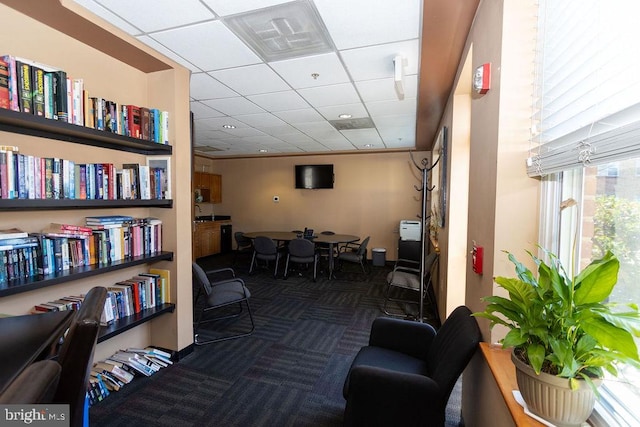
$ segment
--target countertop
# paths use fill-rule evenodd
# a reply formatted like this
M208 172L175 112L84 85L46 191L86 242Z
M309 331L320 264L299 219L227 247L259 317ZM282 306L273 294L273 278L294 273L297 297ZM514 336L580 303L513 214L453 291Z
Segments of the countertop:
M228 215L204 215L202 216L196 216L194 220L196 222L203 222L222 221L230 221L231 217Z

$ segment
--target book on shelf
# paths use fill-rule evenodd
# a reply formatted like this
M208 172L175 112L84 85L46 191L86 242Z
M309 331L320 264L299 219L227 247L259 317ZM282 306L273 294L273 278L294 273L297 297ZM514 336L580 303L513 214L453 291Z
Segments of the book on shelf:
M24 238L28 237L28 233L20 229L16 228L10 228L8 229L0 229L0 241L7 239Z
M129 136L136 138L141 138L141 110L139 106L133 105L126 105L127 115L127 121L129 132Z
M67 76L65 71L60 70L52 73L54 96L54 118L60 121L67 122L69 115L69 105L67 99Z
M18 99L20 111L27 113L33 113L33 87L32 82L31 67L29 64L22 61L16 60L17 81Z
M9 70L9 65L7 62L0 58L0 108L10 109L10 93Z
M91 216L85 217L86 223L90 225L113 224L130 222L134 220L133 216L121 215L103 215L99 216Z
M70 232L74 232L71 234L79 234L89 236L91 236L93 231L90 227L78 225L52 222L48 226L43 229L43 233L48 232L63 232L61 233Z
M14 56L10 55L2 55L0 58L7 64L8 72L9 109L16 111L20 111L18 98L17 83L17 77L16 60Z
M45 72L41 67L34 65L30 66L31 71L32 91L32 95L33 115L45 117L45 95L44 91L45 87L45 82L44 78Z
M141 132L140 138L146 140L150 140L150 112L149 108L142 106L144 107L140 107L140 134Z
M94 364L94 368L103 372L108 372L110 373L123 383L127 384L133 380L134 376L129 372L114 364L110 364L106 362L101 361Z
M161 285L162 303L169 303L171 299L170 296L170 270L157 268L150 268L149 273L153 274L157 274L161 279Z

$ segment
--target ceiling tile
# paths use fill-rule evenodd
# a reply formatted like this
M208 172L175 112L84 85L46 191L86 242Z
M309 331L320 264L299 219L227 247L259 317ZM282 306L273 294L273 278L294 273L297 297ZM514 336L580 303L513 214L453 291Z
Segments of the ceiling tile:
M212 21L160 32L150 35L156 40L175 52L180 52L180 55L203 71L207 71L260 63L260 59L219 21Z
M313 107L321 107L333 105L351 104L360 102L360 99L352 83L347 83L335 85L300 89L299 92Z
M419 43L418 39L414 39L407 41L380 45L363 48L341 51L340 54L349 72L354 80L367 80L394 77L395 67L394 58L399 55L403 57L404 69L404 76L418 74L419 64Z
M291 87L283 80L270 68L264 64L253 65L210 72L209 74L242 95L247 95L260 94L287 90Z
M197 101L190 101L190 107L191 111L196 119L206 118L219 117L224 116L224 114L216 110Z
M375 148L382 148L382 141L376 129L356 129L352 130L345 130L341 132L349 141L356 145L373 144Z
M224 116L226 117L220 117L212 118L197 120L195 124L199 124L206 125L210 129L215 130L230 131L233 129L226 129L222 127L225 125L231 125L237 128L248 128L248 125L241 122L232 118Z
M373 8L371 0L351 0L347 1L325 0L315 0L316 6L326 26L331 34L336 47L340 50L357 47L410 39L418 38L420 34L420 20L415 18L421 16L421 0L387 1L389 2L376 1Z
M245 128L225 129L225 131L233 136L244 138L248 137L259 136L265 136L265 134L253 128L247 127L243 127Z
M352 103L354 104L337 105L333 105L322 107L318 107L318 111L328 120L338 120L342 118L338 117L342 114L350 114L352 118L359 118L368 117L368 113L362 103Z
M265 133L282 139L283 136L287 136L302 135L297 129L290 125L284 124L285 125L273 126L260 126L258 129Z
M190 93L195 100L201 100L219 98L229 98L238 96L238 94L221 83L206 73L195 73L191 75L190 86Z
M301 132L296 133L288 134L277 136L282 140L294 144L316 144L317 142L312 138L306 135Z
M268 111L275 112L308 108L309 104L296 92L292 90L277 92L272 93L246 96L247 98L261 107Z
M416 98L406 98L403 100L384 101L376 102L366 102L365 104L370 113L371 116L375 122L377 116L388 116L397 115L416 114L417 102Z
M335 84L349 82L350 80L336 53L329 53L327 54L317 55L275 62L269 64L288 84L295 89ZM319 75L313 78L314 73Z
M316 110L310 108L301 109L286 111L274 112L274 114L286 122L292 124L312 122L319 122L324 121L323 116L319 114Z
M137 37L138 40L147 45L190 70L196 72L200 71L200 69L186 60L182 57L164 46L157 41L146 35L142 35Z
M377 116L374 120L375 125L378 129L388 127L410 127L415 129L416 123L416 116L412 114L408 114L404 115L393 115Z
M255 114L243 115L238 115L234 116L234 118L245 123L250 126L257 127L267 127L280 126L287 125L282 120L273 115L269 113L259 113Z
M386 127L378 128L378 131L382 139L387 146L391 145L396 146L399 144L404 144L408 143L415 144L415 127L406 126L404 127Z
M256 9L259 9L292 1L290 0L235 0L231 1L227 0L201 0L207 5L218 15L223 16L240 13Z
M126 32L133 35L139 34L141 31L140 29L135 27L126 21L121 18L117 15L96 2L92 0L73 0L77 3L82 6L91 11L105 20Z
M233 97L235 98L213 99L203 101L204 104L209 106L230 116L248 114L263 113L264 110L243 97Z
M134 1L110 0L100 0L101 4L110 9L117 9L119 16L144 32L150 32L184 25L215 18L215 15L198 0L182 0L178 1L168 0L138 0Z
M385 78L387 79L382 79L362 81L356 81L355 84L358 91L364 102L385 101L393 101L398 99L395 89L395 82L393 78ZM410 98L415 98L417 95L417 86L418 80L416 74L411 76L406 76L404 80L404 87L405 99Z

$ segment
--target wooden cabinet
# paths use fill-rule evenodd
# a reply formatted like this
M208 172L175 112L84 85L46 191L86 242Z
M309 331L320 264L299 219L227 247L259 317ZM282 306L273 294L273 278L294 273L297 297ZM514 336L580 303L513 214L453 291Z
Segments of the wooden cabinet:
M194 229L194 257L197 258L221 253L221 225L224 223L220 221L204 221L202 222L196 222Z
M209 180L210 190L211 203L222 203L222 179L221 175L217 174L210 174Z
M68 75L82 79L89 96L98 96L123 104L133 104L168 111L171 117L169 135L171 145L164 145L15 111L0 109L0 145L18 146L21 154L39 157L55 157L82 163L147 164L147 156L161 155L169 157L174 165L189 162L189 141L188 105L189 71L138 42L135 38L124 35L74 2L46 2L39 4L17 0L0 0L0 14L7 21L0 29L0 37L5 41L2 54L11 54L66 71ZM191 299L190 241L178 238L178 230L188 229L189 216L181 217L171 200L0 199L3 228L19 228L29 232L39 232L52 222L83 225L85 216L122 214L140 218L155 217L162 220L163 252L104 264L79 267L48 275L38 275L3 284L0 288L0 312L17 315L28 313L34 305L66 296L83 293L93 286L110 286L120 280L125 280L153 266L170 271L171 303L150 312L123 319L103 331L99 342L119 336L105 347L138 347L153 344L178 350L190 344L192 337L192 319L185 316L156 316L173 310L181 297ZM172 186L190 185L190 172L175 168L172 177ZM172 191L176 200L188 201L188 196ZM14 36L24 32L40 36L36 38ZM140 329L131 335L121 333L135 327ZM100 358L102 353L97 349L95 358Z
M194 172L194 190L198 193L204 196L203 202L208 203L222 203L222 180L221 175L204 172Z

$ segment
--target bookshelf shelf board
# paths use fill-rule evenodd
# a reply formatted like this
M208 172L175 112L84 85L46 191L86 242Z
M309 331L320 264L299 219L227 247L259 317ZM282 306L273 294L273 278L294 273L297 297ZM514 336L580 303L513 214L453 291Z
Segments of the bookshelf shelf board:
M111 325L101 327L98 336L98 343L102 342L122 333L165 313L173 312L175 309L175 304L171 303L167 303L157 307L143 310L139 313L114 321Z
M65 210L88 209L102 209L119 208L140 207L169 208L173 208L173 200L160 200L156 199L148 200L142 200L138 199L130 200L104 200L94 199L90 200L72 199L0 199L0 210L4 211L9 210L23 211L46 210Z
M72 268L66 271L45 275L39 275L31 278L14 280L8 282L0 282L0 297L31 291L42 288L89 277L103 274L108 272L122 269L138 265L162 261L173 261L173 252L161 252L147 256L140 256L117 261L104 265L94 265Z
M104 131L37 116L31 114L4 109L0 109L0 131L28 135L103 148L149 155L170 155L172 151L172 146Z

